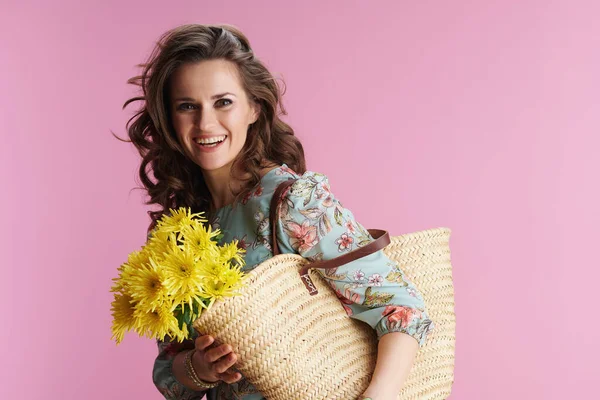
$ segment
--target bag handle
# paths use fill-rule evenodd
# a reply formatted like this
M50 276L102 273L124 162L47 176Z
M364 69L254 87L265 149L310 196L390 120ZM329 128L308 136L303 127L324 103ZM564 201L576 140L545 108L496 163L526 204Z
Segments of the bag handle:
M306 288L311 295L316 295L318 291L309 274L309 269L315 268L326 269L332 269L348 263L376 252L384 248L390 244L390 239L389 234L386 230L372 229L367 230L375 240L366 245L332 259L313 262L305 265L299 271L300 276ZM296 180L292 178L281 183L276 189L271 201L270 210L270 217L272 240L272 248L274 256L280 254L277 241L277 231L278 211L284 196L287 191Z

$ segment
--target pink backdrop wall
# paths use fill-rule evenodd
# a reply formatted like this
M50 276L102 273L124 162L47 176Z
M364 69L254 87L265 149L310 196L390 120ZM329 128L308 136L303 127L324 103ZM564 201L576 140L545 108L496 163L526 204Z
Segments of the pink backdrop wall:
M334 192L366 227L385 227L395 234L442 226L453 228L452 245L456 293L457 333L456 381L451 399L544 399L591 398L593 379L597 381L599 357L596 283L599 278L598 244L600 81L600 30L597 25L598 1L469 1L287 2L278 1L226 2L178 1L166 7L158 1L58 2L4 2L0 8L0 103L2 196L1 265L2 353L0 399L160 399L150 380L155 343L129 335L118 348L110 340L110 280L128 252L143 244L147 222L141 191L132 191L138 160L131 146L114 140L109 131L124 135L124 123L134 110L120 111L121 104L135 92L125 84L163 31L185 22L228 23L240 26L271 70L284 78L289 88L285 100L290 121L305 144L310 169L328 173Z

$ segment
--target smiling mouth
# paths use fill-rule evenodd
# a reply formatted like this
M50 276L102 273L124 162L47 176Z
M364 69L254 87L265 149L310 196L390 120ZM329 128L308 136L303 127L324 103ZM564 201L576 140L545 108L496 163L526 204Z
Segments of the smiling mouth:
M194 141L197 144L203 147L209 148L218 146L220 144L224 142L227 138L227 136L225 136L220 140L216 141L204 142L199 139Z

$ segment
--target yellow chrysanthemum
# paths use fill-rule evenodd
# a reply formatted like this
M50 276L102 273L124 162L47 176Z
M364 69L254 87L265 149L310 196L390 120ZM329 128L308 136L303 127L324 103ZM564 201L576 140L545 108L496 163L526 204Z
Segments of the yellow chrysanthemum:
M129 293L129 280L132 274L133 268L128 263L124 263L118 268L119 274L117 278L111 278L114 283L110 291L112 292Z
M129 268L131 268L126 264L122 264L118 269L120 272L118 277L116 278L111 278L114 283L110 290L110 292L116 292L123 293L128 291L127 284L127 280L123 278L123 273Z
M194 252L187 246L180 248L176 246L172 246L170 251L166 253L164 258L161 263L166 277L164 283L172 302L172 307L173 311L179 304L188 304L191 308L194 301L201 301L198 297L201 293L200 288L202 283L200 271L197 264Z
M111 330L112 332L112 339L115 339L118 345L123 339L125 333L134 327L134 318L135 306L132 298L129 294L115 293L114 300L111 304L111 312L113 319Z
M169 332L169 336L175 339L180 342L182 342L187 339L189 338L189 332L187 324L183 324L181 329L178 327L171 332Z
M171 242L176 242L176 237L174 232L155 231L150 237L144 247L145 251L150 254L156 259L158 258L162 258L164 253L169 251L169 249Z
M230 264L217 261L204 264L200 270L200 273L202 277L202 296L212 299L213 298L226 297L235 295L243 283L244 278L244 274L239 267L235 267Z
M245 249L238 248L238 241L234 239L234 241L224 245L220 247L220 252L221 260L225 262L229 262L236 261L238 265L244 265L243 253L245 253Z
M202 213L191 213L191 208L182 208L175 210L170 208L170 215L163 215L161 219L157 223L156 229L159 231L170 232L180 231L184 227L192 225L196 222L207 222Z
M134 300L138 303L137 308L147 311L154 311L168 301L167 294L167 290L164 284L166 277L165 271L163 267L155 262L151 257L149 264L145 264L142 268L133 271L127 282L130 294Z
M138 270L148 264L151 253L144 248L139 251L133 251L128 256L128 261L124 263L118 268L119 274L119 278L112 278L115 283L111 290L113 292L124 292L128 291L128 284L132 275Z
M187 313L193 309L194 315L185 314L186 323L198 317L203 308L208 308L220 297L236 295L246 276L240 269L244 264L243 254L245 250L238 248L237 240L219 247L216 240L222 234L219 229L213 230L211 226L203 224L207 220L200 214L192 214L189 208L179 208L162 217L143 248L130 254L127 261L118 268L119 275L110 291L115 292L115 299L112 305L113 322L112 331L117 343L121 342L126 331L134 329L139 335L162 340L167 336L182 341L189 337L189 327L184 323L180 329L177 317L185 308Z
M144 248L139 251L134 251L129 254L127 263L134 268L140 268L144 265L148 263L151 253Z
M154 311L148 312L139 308L134 311L134 328L138 335L150 338L156 338L162 340L168 335L172 335L176 332L176 336L183 334L179 328L177 320L169 307L163 306L155 309Z
M210 224L206 227L200 224L195 224L183 228L181 232L182 233L184 246L189 246L193 251L198 253L201 257L205 251L211 247L215 248L218 246L214 240L221 232L219 229L213 230Z

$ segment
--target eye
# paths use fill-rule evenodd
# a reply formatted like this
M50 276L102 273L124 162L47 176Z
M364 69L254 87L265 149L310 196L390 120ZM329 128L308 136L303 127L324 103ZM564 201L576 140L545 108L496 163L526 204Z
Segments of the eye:
M224 99L220 99L217 101L217 105L223 107L227 106L233 103L232 102L230 99L222 98Z
M194 109L195 106L193 104L189 103L182 103L176 108L179 110L190 110Z

